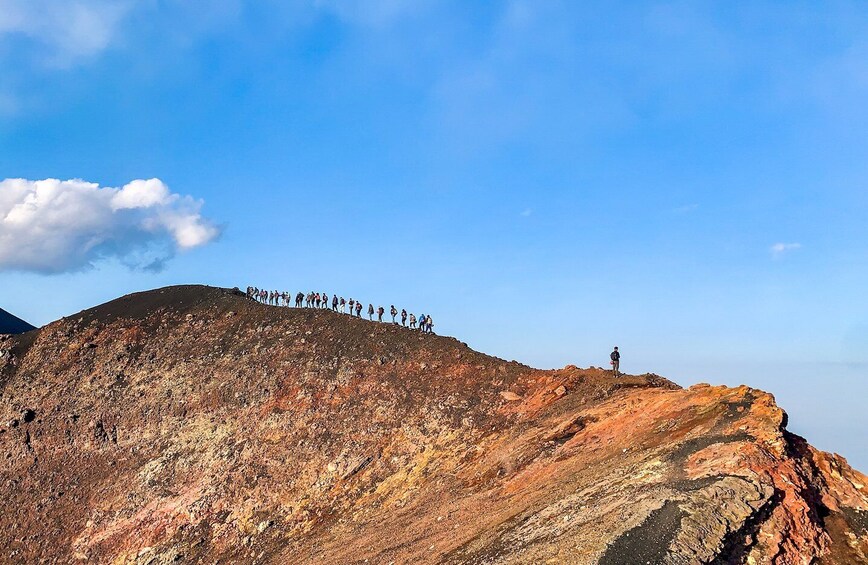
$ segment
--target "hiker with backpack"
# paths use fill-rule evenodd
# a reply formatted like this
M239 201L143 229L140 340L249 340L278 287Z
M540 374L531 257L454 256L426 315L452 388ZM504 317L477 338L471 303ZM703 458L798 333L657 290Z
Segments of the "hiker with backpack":
M383 321L382 318L385 312L384 308L381 305L377 310L378 317L378 321L381 322Z
M409 326L411 329L415 329L417 321L415 315L411 313L409 316Z
M337 312L338 308L338 302L339 300L337 295L335 294L332 299L332 310L336 312Z
M393 324L397 324L396 317L398 313L397 308L393 305L391 305L390 312L390 314L392 318L392 322Z
M407 320L408 314L406 310L407 309L402 309L401 314L401 325L404 327L408 326L407 325Z
M426 333L431 334L433 334L433 327L434 325L432 317L429 314L426 318Z
M620 377L619 366L620 358L620 354L617 346L615 346L614 349L610 355L611 363L613 370L613 377Z
M356 317L361 317L362 305L361 301L356 301Z
M375 311L374 308L372 304L369 304L367 312L369 316L369 320L372 321L373 321L373 316Z
M419 330L424 333L426 328L427 318L425 314L423 314L419 316L418 320Z

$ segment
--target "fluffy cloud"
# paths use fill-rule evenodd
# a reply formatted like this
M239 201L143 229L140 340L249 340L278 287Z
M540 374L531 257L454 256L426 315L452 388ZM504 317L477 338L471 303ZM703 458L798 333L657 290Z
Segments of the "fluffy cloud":
M0 270L18 270L45 273L57 273L88 268L101 259L116 258L133 267L158 270L177 250L191 249L213 241L219 234L219 228L199 214L203 202L172 193L160 179L135 180L120 188L104 187L81 180L45 180L7 179L0 182Z
M792 251L797 250L801 248L801 243L775 243L770 247L770 251L773 257L776 258L780 257L786 253Z

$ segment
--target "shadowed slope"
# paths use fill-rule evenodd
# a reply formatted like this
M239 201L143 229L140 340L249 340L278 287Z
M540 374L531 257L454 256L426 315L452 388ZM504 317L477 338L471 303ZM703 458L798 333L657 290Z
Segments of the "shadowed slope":
M18 334L27 332L36 328L35 327L21 319L9 313L4 310L0 309L0 334Z
M719 562L800 563L811 558L864 562L868 535L864 528L865 478L839 457L822 454L784 431L785 417L770 395L753 389L700 386L684 390L653 374L613 379L597 368L542 371L477 353L458 341L325 311L263 306L229 290L184 285L128 296L0 343L0 435L0 494L16 512L0 514L0 556L11 561L72 560L125 563L215 562L334 563L621 563L637 552L666 563Z

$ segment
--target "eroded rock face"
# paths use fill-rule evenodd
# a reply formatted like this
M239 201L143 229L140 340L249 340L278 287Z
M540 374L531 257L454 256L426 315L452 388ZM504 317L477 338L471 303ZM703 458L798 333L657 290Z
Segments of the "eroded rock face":
M5 511L0 514L0 562L206 563L770 563L868 563L868 482L839 456L821 453L785 430L786 417L769 394L753 389L698 386L685 390L655 375L612 379L599 369L540 371L476 353L457 341L322 311L262 307L229 291L200 287L177 287L130 296L0 343L0 489Z

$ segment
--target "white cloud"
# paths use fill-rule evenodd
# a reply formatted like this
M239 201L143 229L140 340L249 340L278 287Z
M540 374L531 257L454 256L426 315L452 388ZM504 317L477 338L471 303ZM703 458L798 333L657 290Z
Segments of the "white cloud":
M167 187L158 179L151 179L147 180L134 180L126 185L111 198L111 206L113 210L144 208L167 203L173 199Z
M31 48L42 54L42 62L54 66L65 67L97 54L106 49L117 36L118 27L135 5L136 0L0 0L0 39L15 37L27 39Z
M770 251L773 257L776 258L780 257L786 253L796 250L800 249L802 247L800 243L775 243L770 247Z
M696 210L699 208L699 204L689 204L673 208L672 212L676 214L687 214Z
M56 273L87 268L102 259L116 258L131 266L148 269L158 268L178 250L190 249L212 242L219 234L219 228L199 214L203 202L171 192L160 179L135 180L120 188L104 187L78 179L64 181L49 179L35 181L23 179L7 179L0 182L0 270L17 270L47 273Z
M527 208L520 213L520 216L524 217L528 217L532 215L533 214L533 210L529 208Z

